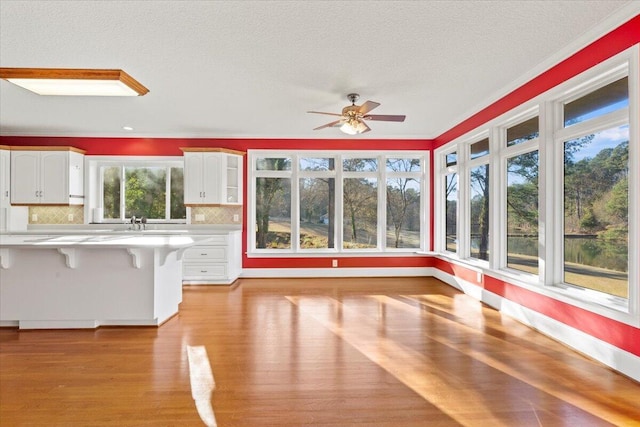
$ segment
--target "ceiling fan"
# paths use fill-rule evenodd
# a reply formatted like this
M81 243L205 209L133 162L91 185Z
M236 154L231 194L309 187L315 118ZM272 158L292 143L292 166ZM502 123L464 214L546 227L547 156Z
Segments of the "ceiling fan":
M404 122L406 115L376 115L368 114L369 112L380 105L380 103L368 101L359 106L354 104L359 99L359 94L351 93L346 96L352 104L343 108L341 114L313 111L308 111L308 113L322 114L341 117L339 119L313 129L318 130L329 127L335 127L340 126L340 130L347 134L354 135L370 131L369 127L365 122L366 120L381 121Z

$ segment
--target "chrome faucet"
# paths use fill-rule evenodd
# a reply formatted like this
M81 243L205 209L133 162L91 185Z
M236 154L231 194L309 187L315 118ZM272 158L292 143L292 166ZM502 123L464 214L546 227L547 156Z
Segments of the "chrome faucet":
M134 215L132 215L131 220L131 225L132 223L131 229L134 230L146 230L146 228L147 218L143 216L143 217L138 218Z

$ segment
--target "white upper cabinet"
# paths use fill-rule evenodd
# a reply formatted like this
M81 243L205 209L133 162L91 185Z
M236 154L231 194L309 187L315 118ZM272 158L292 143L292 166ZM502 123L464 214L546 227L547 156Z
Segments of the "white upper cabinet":
M14 148L11 152L11 203L15 205L29 205L38 204L61 205L84 204L84 191L83 180L84 156L82 151L66 147L32 147L28 149Z
M184 152L184 185L185 205L242 205L242 157L244 153L240 152L216 148L181 148Z

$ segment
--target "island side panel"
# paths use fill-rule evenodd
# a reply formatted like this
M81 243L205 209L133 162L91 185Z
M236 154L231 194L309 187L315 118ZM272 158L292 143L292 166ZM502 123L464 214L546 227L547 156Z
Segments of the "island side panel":
M160 248L155 250L154 255L154 316L157 320L158 324L162 324L178 312L179 305L182 301L182 261L178 259L178 252L174 251L168 252L164 249Z
M54 248L12 248L10 268L0 270L0 320L5 324L18 321L21 328L95 327L104 324L131 324L156 325L157 320L154 314L154 260L154 249L141 249L140 254L141 268L135 268L131 255L123 248L76 248L76 268L67 267L65 257Z

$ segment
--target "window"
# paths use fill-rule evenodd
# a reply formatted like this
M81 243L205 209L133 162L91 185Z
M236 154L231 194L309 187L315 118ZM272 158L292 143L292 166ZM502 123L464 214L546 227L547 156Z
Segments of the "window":
M423 196L426 182L425 155L401 153L394 155L380 153L364 156L358 153L312 152L283 156L276 152L251 150L249 160L252 165L250 183L252 225L254 237L249 243L250 254L304 253L309 254L326 252L343 253L417 250L423 248L426 240L424 234L425 212Z
M292 232L291 209L291 175L292 159L288 157L265 157L256 159L255 188L255 247L262 249L290 249ZM261 173L257 171L265 171Z
M537 116L510 127L507 129L506 134L507 147L509 147L529 141L538 137L539 135L539 118Z
M113 162L103 162L99 168L100 172L103 213L103 220L123 221L134 216L139 217L143 216L150 220L170 220L175 219L186 220L186 209L184 205L184 194L183 167L181 163L171 162L156 162L145 165L131 163Z
M471 160L484 156L489 154L489 137L475 143L471 144L470 157Z
M331 157L327 158L309 158L301 157L300 162L299 194L300 200L300 220L299 245L301 249L335 248L335 159Z
M468 186L470 219L469 236L469 257L481 260L488 261L490 250L489 246L490 230L490 223L489 219L491 206L490 205L490 175L489 138L485 138L477 142L470 144L469 155L469 182Z
M343 231L342 235L343 249L348 250L374 250L378 248L378 191L378 159L368 158L345 158L343 162L343 187L342 210Z
M624 77L589 93L575 100L563 104L564 126L567 127L627 107L629 102L629 86L628 77Z
M489 257L489 215L490 207L489 184L489 164L484 164L470 169L470 257L488 261Z
M445 188L445 237L446 241L444 246L446 251L457 252L457 223L458 211L457 207L458 203L458 190L457 192L458 180L457 173L454 172L446 175L444 180Z
M564 142L564 281L570 284L626 298L628 294L629 209L628 196L629 150L629 125L623 125L573 139Z
M505 141L501 154L503 168L506 167L506 179L500 185L506 187L505 202L502 210L506 212L505 220L502 224L501 242L505 244L506 250L501 252L503 258L499 260L499 266L525 273L538 276L539 272L539 178L539 115L518 120L502 129L500 137ZM525 117L534 113L528 112Z
M421 158L388 158L387 163L387 178L386 195L387 217L386 248L420 248L421 213L420 209L421 189Z
M507 204L506 215L506 232L507 252L506 267L538 275L538 253L539 191L538 187L539 159L538 150L507 158L507 165L506 200Z

